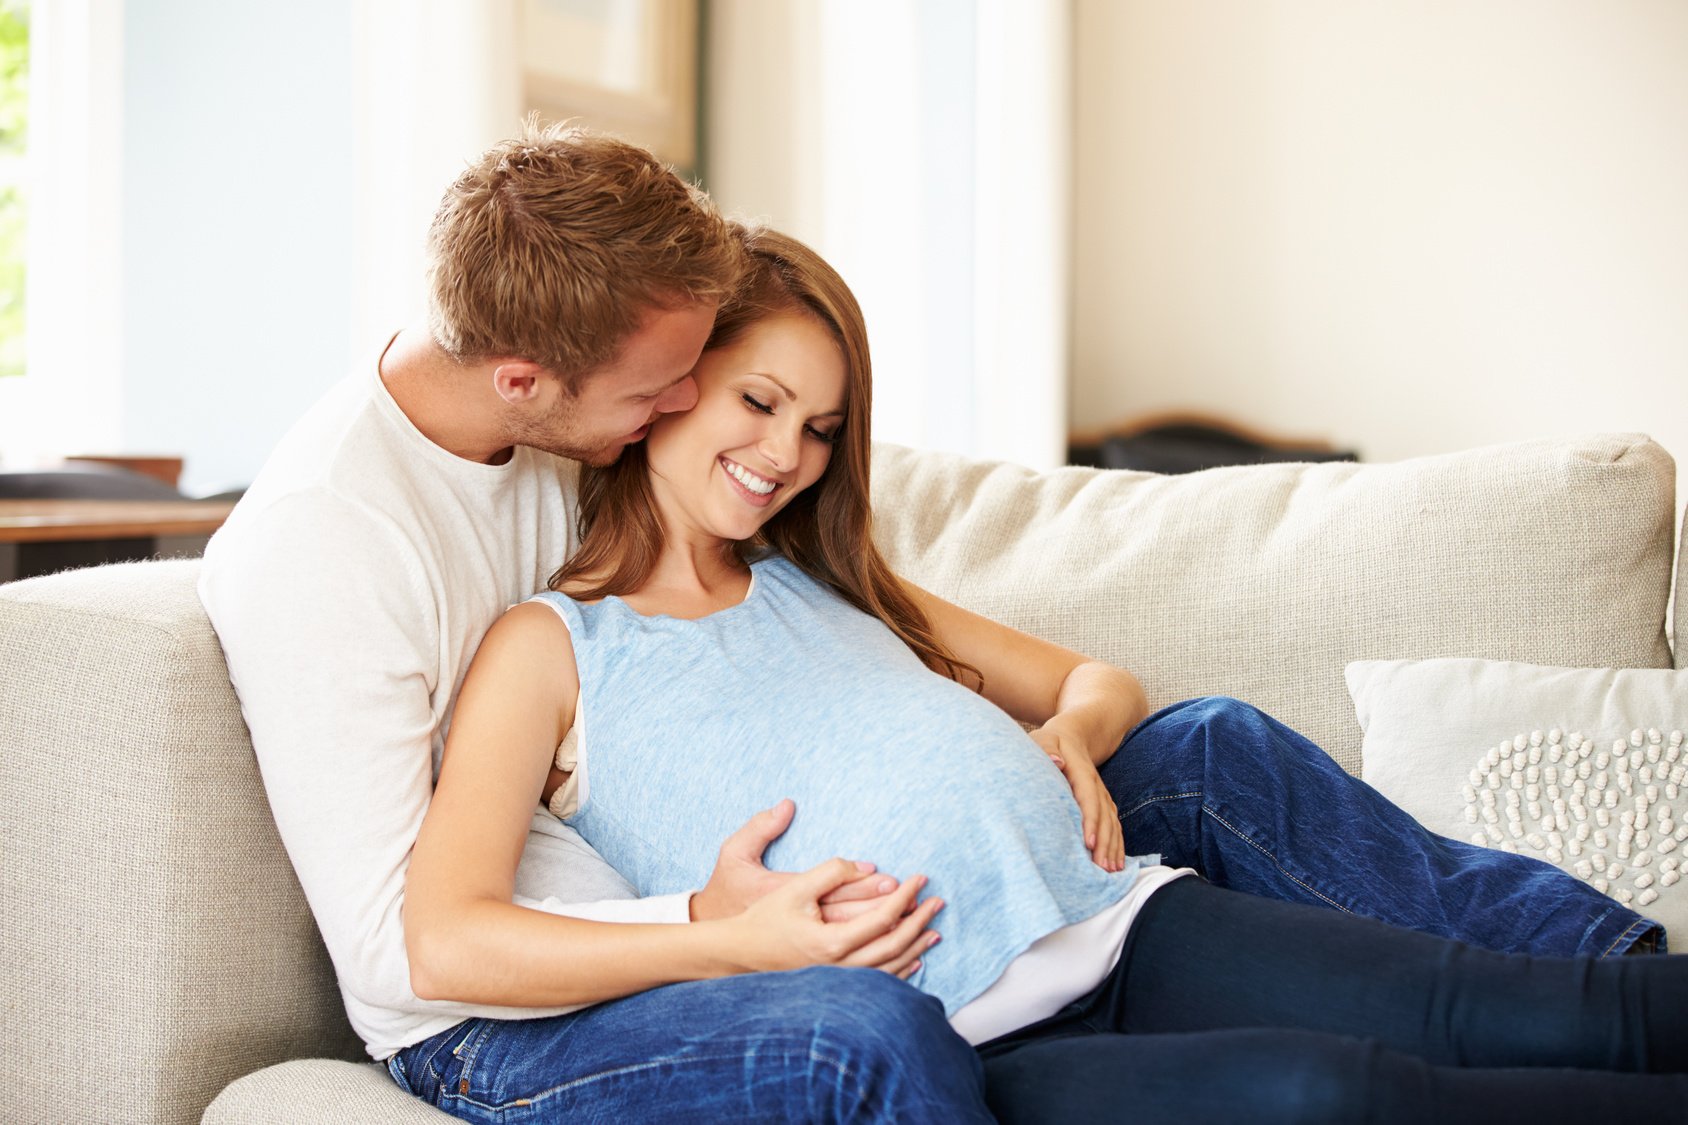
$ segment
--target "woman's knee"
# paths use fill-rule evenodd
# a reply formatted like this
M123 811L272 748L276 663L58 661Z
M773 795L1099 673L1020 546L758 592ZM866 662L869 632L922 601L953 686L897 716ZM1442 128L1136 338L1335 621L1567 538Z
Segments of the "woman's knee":
M1258 734L1271 719L1257 708L1234 698L1208 695L1167 706L1136 727L1103 769L1103 779L1136 777L1152 779L1158 784L1193 784L1205 774L1211 752L1218 746L1233 754L1244 752L1244 748L1259 741Z
M1271 721L1267 714L1253 705L1232 697L1224 696L1202 696L1171 705L1162 712L1169 720L1184 724L1208 727L1227 727L1239 725L1252 728Z

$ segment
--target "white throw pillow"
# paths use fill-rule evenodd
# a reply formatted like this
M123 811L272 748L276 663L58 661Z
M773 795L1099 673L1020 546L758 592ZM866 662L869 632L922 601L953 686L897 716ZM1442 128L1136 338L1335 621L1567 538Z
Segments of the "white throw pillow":
M1547 860L1663 925L1683 953L1688 948L1688 672L1648 669L1575 669L1470 659L1433 659L1417 661L1361 661L1348 664L1345 677L1364 733L1361 777L1434 832Z

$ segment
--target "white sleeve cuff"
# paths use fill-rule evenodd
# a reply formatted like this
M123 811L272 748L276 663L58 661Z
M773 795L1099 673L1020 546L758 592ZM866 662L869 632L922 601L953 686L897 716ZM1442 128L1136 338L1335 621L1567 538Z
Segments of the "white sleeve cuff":
M686 923L690 921L689 905L692 891L673 894L649 897L584 902L564 903L550 897L539 901L518 896L513 900L518 905L554 914L587 920L628 923Z

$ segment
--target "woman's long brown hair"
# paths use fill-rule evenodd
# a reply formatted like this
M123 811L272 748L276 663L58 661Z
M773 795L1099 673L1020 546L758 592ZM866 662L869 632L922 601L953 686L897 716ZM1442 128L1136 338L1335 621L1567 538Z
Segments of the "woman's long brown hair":
M856 299L840 276L814 251L793 238L766 228L737 227L750 263L740 288L720 309L706 350L727 346L755 324L774 316L795 313L811 316L831 333L846 364L847 414L822 477L773 516L740 550L773 549L856 607L880 620L931 669L978 690L983 684L978 668L960 660L937 638L928 619L873 543L870 492L872 378L865 322ZM663 547L663 535L650 489L644 444L630 445L614 466L581 469L579 505L580 549L550 578L549 587L586 600L636 592L652 573Z

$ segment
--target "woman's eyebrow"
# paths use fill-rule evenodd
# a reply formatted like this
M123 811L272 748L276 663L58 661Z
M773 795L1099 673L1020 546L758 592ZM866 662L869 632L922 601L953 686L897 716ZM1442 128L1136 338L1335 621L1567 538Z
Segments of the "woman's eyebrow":
M750 371L746 373L765 379L773 384L784 394L788 401L796 401L796 395L786 384L770 373L759 371Z
M785 396L788 401L795 402L797 397L789 387L775 376L766 372L756 371L749 371L747 373L767 380L779 389ZM818 417L843 416L846 412L841 408L818 415Z

